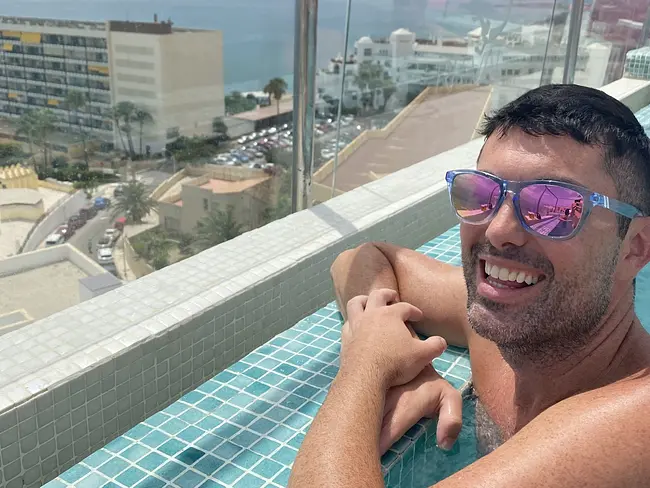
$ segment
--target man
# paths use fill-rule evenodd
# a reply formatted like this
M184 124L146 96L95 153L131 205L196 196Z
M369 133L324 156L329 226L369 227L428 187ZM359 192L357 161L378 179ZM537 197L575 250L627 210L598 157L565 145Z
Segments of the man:
M477 434L484 457L436 485L442 487L646 487L650 478L650 339L634 313L634 278L650 259L650 193L650 142L629 108L600 91L573 85L551 85L532 90L487 118L483 131L486 139L475 169L449 172L447 178L453 206L461 221L462 269L440 263L418 253L383 243L367 244L342 254L332 266L336 295L347 320L343 330L339 373L298 454L289 486L382 487L379 455L420 417L439 413L438 445L449 449L456 436L460 420L460 399L430 366L430 360L445 349L445 341L470 348L473 388L477 399ZM581 219L574 225L561 221L564 209L581 200ZM537 207L547 216L540 222L523 218ZM430 338L424 341L412 336L406 324ZM494 206L486 213L486 201Z

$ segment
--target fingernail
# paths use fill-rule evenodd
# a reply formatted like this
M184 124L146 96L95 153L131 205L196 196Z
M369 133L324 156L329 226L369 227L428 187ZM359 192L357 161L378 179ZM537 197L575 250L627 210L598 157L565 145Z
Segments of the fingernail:
M444 438L438 443L438 447L446 451L450 451L452 449L455 442L453 439L448 438Z
M445 339L441 337L439 337L439 340L443 349L446 349L448 344L447 343Z

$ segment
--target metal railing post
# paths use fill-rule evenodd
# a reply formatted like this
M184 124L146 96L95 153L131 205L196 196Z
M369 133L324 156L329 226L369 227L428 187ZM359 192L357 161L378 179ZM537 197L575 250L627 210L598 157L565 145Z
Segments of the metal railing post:
M574 83L575 68L577 63L577 59L580 36L580 32L584 7L584 0L573 0L572 3L569 23L569 27L563 77L563 83L570 84Z
M313 159L316 80L316 49L318 0L296 0L294 48L294 87L293 110L293 163L292 186L292 213L308 208L311 204L311 186L313 167Z

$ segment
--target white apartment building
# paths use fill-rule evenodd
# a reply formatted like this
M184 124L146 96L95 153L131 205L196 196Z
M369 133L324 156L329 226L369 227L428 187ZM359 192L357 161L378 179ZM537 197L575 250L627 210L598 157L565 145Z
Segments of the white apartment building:
M129 101L153 115L153 123L144 127L143 148L148 146L151 152L162 151L166 144L180 135L208 135L212 133L212 118L224 116L222 37L219 31L176 29L170 21L145 23L112 21L104 22L85 22L30 18L0 17L0 116L17 118L30 109L49 108L57 117L57 128L64 132L77 133L81 131L116 148L121 148L124 133L119 130L111 116L112 108L120 102ZM69 110L65 103L66 96L72 89L86 94L86 106L80 110ZM139 152L139 128L133 123L134 148Z
M544 82L550 82L553 72L564 65L566 45L561 42L566 34L562 24L552 32L550 47L546 49L549 25L523 26L509 23L497 38L484 45L480 27L472 30L462 39L417 39L414 33L402 28L392 32L388 38L378 39L363 36L354 43L354 53L344 63L341 56L332 59L328 67L318 71L317 86L321 105L330 98L338 100L343 66L346 72L343 103L346 108L360 105L361 93L356 80L361 63L370 63L381 66L395 85L398 97L404 97L411 85L434 86L446 86L460 84L489 84L494 85L515 83L518 77L539 73ZM577 70L590 69L590 86L601 86L604 80L604 58L609 52L607 43L592 44L579 51ZM375 105L382 105L384 101L379 90L375 97Z

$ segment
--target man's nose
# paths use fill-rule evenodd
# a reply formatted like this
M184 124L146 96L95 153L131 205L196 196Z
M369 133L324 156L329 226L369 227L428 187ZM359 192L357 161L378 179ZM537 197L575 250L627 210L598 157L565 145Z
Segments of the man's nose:
M528 234L523 228L516 214L513 201L511 195L508 195L495 216L490 222L486 230L486 237L495 248L500 249L511 245L519 247L523 246L528 238Z

